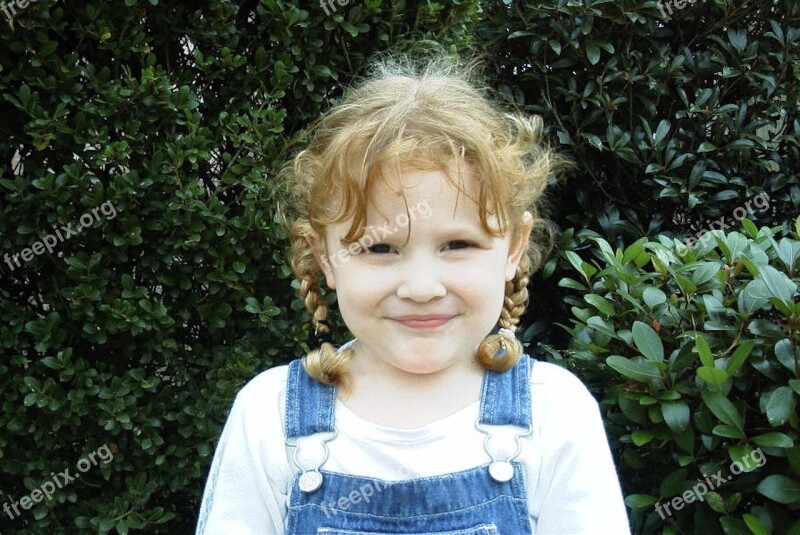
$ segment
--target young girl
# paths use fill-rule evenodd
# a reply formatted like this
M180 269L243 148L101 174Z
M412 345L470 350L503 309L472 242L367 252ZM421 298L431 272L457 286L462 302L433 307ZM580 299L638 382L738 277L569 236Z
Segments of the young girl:
M502 113L450 62L436 59L419 70L387 62L312 127L312 142L297 156L287 176L295 187L292 262L317 338L317 347L303 358L260 374L239 392L213 460L197 532L201 534L492 534L629 534L625 508L597 403L577 378L562 368L529 358L513 335L528 300L527 279L542 261L548 235L535 207L556 159L540 142L540 121ZM336 294L339 309L353 339L337 349L332 345L321 279Z

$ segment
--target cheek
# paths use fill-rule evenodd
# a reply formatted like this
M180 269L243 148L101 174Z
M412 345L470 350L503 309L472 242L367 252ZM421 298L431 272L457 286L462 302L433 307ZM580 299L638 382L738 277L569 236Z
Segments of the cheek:
M389 277L379 269L362 269L353 265L344 264L334 271L337 285L337 299L340 304L340 308L354 308L366 306L371 306L391 292Z
M484 288L483 300L485 303L485 313L494 317L499 317L505 298L505 281L501 279L491 284L487 284Z
M385 304L388 298L392 295L386 287L386 281L379 279L374 273L343 270L337 280L337 305L340 316L351 332L357 337L364 337L368 335L374 321L381 317L385 310Z
M456 273L452 281L454 286L465 299L471 301L472 307L480 307L483 313L490 315L499 314L504 300L505 290L505 282L503 267L506 263L502 260L498 262L490 262L485 265L475 265Z

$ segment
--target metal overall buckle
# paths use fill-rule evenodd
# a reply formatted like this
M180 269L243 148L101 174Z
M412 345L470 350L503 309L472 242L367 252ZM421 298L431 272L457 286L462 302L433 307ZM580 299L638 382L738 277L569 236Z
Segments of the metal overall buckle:
M493 480L499 483L504 483L509 481L513 478L514 470L512 462L521 452L521 444L520 439L532 433L532 426L526 426L525 431L515 434L514 439L516 448L514 453L508 459L498 459L490 450L489 445L489 441L491 437L491 432L483 426L477 420L475 426L477 430L485 435L483 445L484 449L492 461L489 466L488 471Z
M302 467L298 459L299 448L296 439L286 440L286 445L293 448L292 459L295 466L301 470L301 474L298 482L299 489L303 492L308 493L312 493L319 489L323 482L323 476L319 470L327 461L329 457L329 453L328 442L334 440L338 435L338 430L334 430L333 435L321 441L324 453L322 461L312 468L306 468Z

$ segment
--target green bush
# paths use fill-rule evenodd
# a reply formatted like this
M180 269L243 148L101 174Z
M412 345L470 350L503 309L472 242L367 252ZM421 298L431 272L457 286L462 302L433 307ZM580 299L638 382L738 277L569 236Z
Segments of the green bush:
M114 460L98 464L15 518L0 510L0 531L23 534L91 532L189 533L193 528L211 455L237 388L260 371L301 354L307 336L305 312L293 289L285 255L287 244L275 214L273 178L306 126L374 52L437 37L446 46L467 47L472 39L466 28L480 15L477 1L383 3L376 0L354 1L327 17L318 3L276 0L232 2L86 1L63 3L44 0L19 8L0 34L0 253L9 256L0 263L0 504L18 501L67 469L76 474L76 462L106 446ZM62 226L79 225L83 213L88 227L44 250L38 242Z
M553 1L519 0L489 3L479 28L480 43L491 62L499 90L516 106L542 116L555 146L573 157L577 165L551 193L554 217L562 227L591 228L615 245L664 232L683 234L691 224L699 228L731 212L759 193L767 192L772 210L757 216L762 224L788 223L800 210L800 184L796 175L800 164L800 4L797 0L681 1L681 10L670 0L563 0Z
M800 444L797 404L800 386L800 216L793 237L777 238L777 230L744 221L742 232L709 232L692 248L663 236L654 241L642 238L626 248L614 250L605 240L594 235L590 260L568 250L563 254L571 267L571 276L563 278L559 285L578 294L570 297L572 345L566 356L552 350L555 359L571 367L603 393L606 421L617 452L635 533L774 534L800 534ZM702 487L690 490L704 480L708 491L699 502ZM678 497L678 507L663 507Z
M550 194L552 216L563 230L558 248L563 258L549 261L543 280L536 280L524 339L588 381L602 400L636 533L800 533L800 448L796 404L799 388L800 305L798 299L800 243L780 230L800 214L800 90L800 4L796 1L689 2L588 0L516 1L489 3L479 26L479 46L488 53L499 90L511 104L542 116L553 145L573 158L575 167L555 182ZM703 498L666 513L662 506L721 469L727 478L731 463L754 454L765 454L765 465L732 478ZM744 223L744 234L732 231L744 217L757 221ZM547 327L550 322L566 324L566 329ZM562 301L561 293L572 290L574 295Z

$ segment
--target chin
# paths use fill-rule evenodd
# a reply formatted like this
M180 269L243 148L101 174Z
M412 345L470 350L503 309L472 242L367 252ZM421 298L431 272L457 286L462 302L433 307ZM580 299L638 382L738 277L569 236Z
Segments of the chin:
M448 359L426 359L423 361L408 361L395 363L395 366L407 373L417 375L428 375L437 373L457 364L456 361Z

